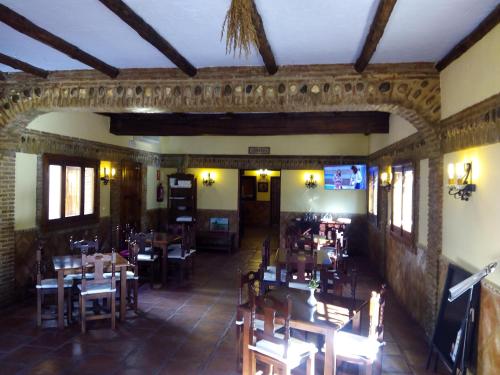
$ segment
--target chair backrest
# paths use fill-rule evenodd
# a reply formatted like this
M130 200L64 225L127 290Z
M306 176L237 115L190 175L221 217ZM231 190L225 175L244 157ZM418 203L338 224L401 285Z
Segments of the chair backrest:
M334 272L328 271L327 267L322 267L320 272L321 286L321 293L328 293L329 289L333 291L333 294L341 296L343 295L343 287L347 284L350 288L350 296L354 302L356 298L357 279L358 275L357 269L355 268L350 269L347 273L341 272L342 271Z
M82 252L82 275L86 275L82 279L82 284L81 291L84 292L86 291L88 286L93 285L106 285L108 282L111 290L115 285L116 281L115 272L116 258L116 254L113 249L112 254L106 254L96 253L92 255L88 255ZM107 263L111 263L111 278L104 278L104 271ZM93 278L90 280L87 279L87 271L89 268L93 268Z
M270 237L266 237L262 245L262 251L261 255L262 259L262 262L261 262L264 269L265 271L270 264Z
M292 270L292 264L296 264L297 274L297 282L306 282L310 280L306 278L306 274L310 274L312 278L315 278L316 274L317 256L317 252L302 252L298 253L289 251L286 256L287 268L287 277L289 280Z
M138 244L134 241L129 241L128 252L128 259L129 263L133 266L134 274L136 276L138 276L138 269L137 265L138 263L137 259L139 254L140 249Z
M284 302L270 296L254 296L252 305L251 324L251 329L257 341L260 340L264 340L279 344L284 346L284 358L287 358L289 340L290 338L290 323L292 307L292 302L290 296L286 297ZM264 331L254 330L254 323L257 312L263 316L264 326ZM277 320L276 318L280 319L280 323L284 322L284 337L275 335Z
M125 224L124 228L120 225L117 225L114 229L114 240L113 246L120 251L124 250L128 248L128 243L130 239L130 235L134 232L133 226L130 224Z
M97 236L94 237L94 240L87 240L73 241L73 236L70 236L70 248L71 252L76 254L78 255L83 253L90 254L91 254L99 252L99 244Z
M248 302L253 301L253 297L258 294L258 288L256 284L261 281L261 271L260 269L257 271L251 271L243 274L241 270L238 270L239 278L238 301L238 305ZM246 291L246 299L245 296L245 289Z
M379 292L372 291L370 300L369 315L370 321L369 328L369 332L368 336L383 342L384 328L384 314L385 304L386 290L386 286L387 285L383 284Z
M152 243L154 236L154 232L152 231L148 233L142 232L132 233L130 236L130 241L135 242L139 247L139 252L143 254L146 250L147 245L152 245Z

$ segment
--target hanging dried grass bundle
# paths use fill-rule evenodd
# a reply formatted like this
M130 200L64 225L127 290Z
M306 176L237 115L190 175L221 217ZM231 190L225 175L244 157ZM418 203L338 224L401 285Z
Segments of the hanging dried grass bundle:
M259 47L257 33L253 20L255 10L253 0L232 0L224 21L221 34L221 41L226 31L226 54L230 54L232 52L236 56L236 50L239 50L239 57L244 51L245 57L250 54L252 44L257 48Z

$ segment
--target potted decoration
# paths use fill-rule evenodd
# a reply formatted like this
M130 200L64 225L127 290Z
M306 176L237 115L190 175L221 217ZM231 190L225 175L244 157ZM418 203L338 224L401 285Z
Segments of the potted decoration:
M311 279L308 284L309 292L310 290L310 295L307 301L307 303L311 306L316 306L317 302L317 301L314 295L315 290L319 287L319 283L317 280L313 279Z

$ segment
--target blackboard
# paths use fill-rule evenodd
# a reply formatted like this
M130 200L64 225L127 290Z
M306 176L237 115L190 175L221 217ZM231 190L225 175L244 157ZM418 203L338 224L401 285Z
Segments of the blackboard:
M448 270L443 292L441 303L432 341L432 349L438 352L440 358L447 366L451 370L460 365L461 357L461 352L457 353L453 359L452 355L452 348L457 339L457 335L463 324L466 313L469 295L468 291L451 303L448 301L449 289L470 276L472 274L457 266L450 263ZM465 363L470 368L475 368L476 361L477 341L476 327L473 322L469 321L470 327L470 333L467 353ZM478 321L479 317L480 282L474 287L471 307L475 310L475 317L474 321ZM464 333L462 333L462 338L464 337Z

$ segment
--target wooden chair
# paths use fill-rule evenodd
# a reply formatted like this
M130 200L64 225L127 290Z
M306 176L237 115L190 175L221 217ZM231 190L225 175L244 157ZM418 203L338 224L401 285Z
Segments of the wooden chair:
M131 308L136 314L138 311L138 288L139 284L138 265L137 258L139 254L139 246L136 242L132 242L128 241L129 250L127 250L129 264L128 268L126 272L127 301L120 301L120 303L127 303L127 306ZM121 280L121 274L118 270L115 274L115 278L117 282L117 285L120 285L119 281ZM104 273L104 278L110 279L112 275L111 272Z
M316 272L317 262L317 256L316 252L310 253L297 253L287 252L287 286L290 288L304 290L308 290L308 284L313 278L320 283L320 273Z
M254 296L258 294L258 288L257 284L260 280L260 270L256 271L251 271L245 274L243 274L241 270L238 270L238 276L239 282L237 306L253 302ZM242 316L237 315L235 323L236 323L237 352L237 367L238 371L241 371L242 349L242 334L244 321ZM260 325L257 322L256 326ZM262 326L264 324L260 324Z
M137 265L141 268L144 266L148 267L149 273L150 287L153 288L154 280L156 274L159 267L159 254L155 252L152 246L152 242L154 237L154 232L152 231L149 233L145 233L141 232L137 233L133 233L130 235L129 242L134 242L138 245L139 249L139 253L137 254L136 261Z
M384 326L384 314L386 286L383 284L379 293L372 291L372 295L370 299L369 312L370 322L368 336L363 336L347 332L341 331L337 333L335 343L337 363L346 362L364 366L365 370L365 375L371 375L375 362L380 373L382 360L381 349L384 344L383 340ZM378 361L376 357L380 357Z
M248 348L250 351L250 362L252 365L252 374L257 361L261 362L267 365L269 374L273 374L276 368L283 374L289 375L292 369L296 368L305 361L307 362L307 374L314 375L315 355L317 351L316 347L312 344L290 337L290 322L292 307L292 303L289 297L283 302L268 296L256 296L254 300L251 317L251 328L254 333L254 341ZM262 331L254 329L257 311L264 316L264 328ZM277 319L284 323L284 335L276 333L276 325Z
M263 242L262 247L260 271L261 269L261 279L260 286L261 294L264 294L265 290L270 286L278 286L286 283L287 277L287 269L281 269L279 277L278 278L277 271L277 267L271 264L270 237L267 237Z
M321 293L332 293L339 296L344 296L344 287L347 286L349 287L349 295L354 302L356 298L357 279L358 275L357 269L353 268L346 273L335 270L330 269L326 267L322 267L320 271L321 277L320 285L321 287Z
M92 254L100 251L98 237L96 236L95 235L94 240L85 240L75 241L73 240L73 236L70 236L70 250L73 254L78 255L79 255L84 252L87 254Z
M195 242L195 232L192 225L185 224L183 227L181 243L173 244L168 247L168 262L178 267L179 271L179 279L181 282L192 275L194 270L194 257L196 253Z
M111 328L115 330L116 308L115 304L116 284L115 270L116 258L116 254L113 250L112 254L102 254L98 253L91 255L82 254L82 275L86 275L86 270L90 267L94 268L94 276L92 279L82 278L82 283L77 286L80 290L81 328L82 333L86 333L86 320L111 319ZM87 300L97 300L102 298L107 300L108 310L104 314L102 313L91 315L87 315L86 310L86 304ZM111 278L105 278L104 274L105 263L111 263Z
M58 287L56 278L43 278L42 273L46 273L43 271L44 265L42 261L43 245L39 244L36 254L36 280L37 302L37 326L41 327L43 320L57 319L57 314L49 314L43 312L44 302L44 297L48 294L50 294L57 298ZM69 325L72 315L71 292L71 288L73 284L71 280L64 280L64 287L67 294L67 319Z
M122 257L127 258L129 257L129 246L130 238L134 231L133 227L129 224L125 224L124 228L118 224L114 229L114 242L113 246Z

